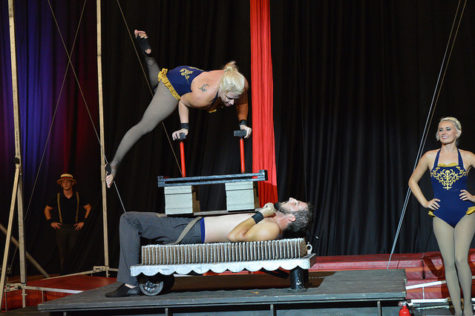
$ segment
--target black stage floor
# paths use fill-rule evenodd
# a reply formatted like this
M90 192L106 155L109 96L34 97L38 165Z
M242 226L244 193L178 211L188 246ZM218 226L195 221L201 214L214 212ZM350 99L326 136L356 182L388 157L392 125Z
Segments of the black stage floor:
M122 298L107 298L104 294L116 288L118 284L114 284L51 301L38 305L38 311L50 312L50 315L192 315L343 315L395 315L399 310L396 303L405 299L405 270L353 270L355 271L313 272L309 274L309 287L304 291L293 291L288 288L289 280L266 274L241 274L214 276L188 276L175 278L175 284L171 292L155 296L138 296Z

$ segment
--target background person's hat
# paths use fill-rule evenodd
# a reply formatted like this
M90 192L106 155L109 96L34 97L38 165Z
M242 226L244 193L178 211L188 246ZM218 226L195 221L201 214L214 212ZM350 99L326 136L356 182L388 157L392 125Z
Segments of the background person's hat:
M77 182L74 178L72 174L67 173L63 173L57 181L57 182L60 186L63 180L68 180L72 181L73 186Z

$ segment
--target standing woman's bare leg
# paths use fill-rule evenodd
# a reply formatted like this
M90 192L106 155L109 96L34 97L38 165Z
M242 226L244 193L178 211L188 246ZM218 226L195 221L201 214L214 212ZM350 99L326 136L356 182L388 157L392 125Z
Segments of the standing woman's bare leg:
M460 290L457 273L455 265L455 247L454 228L450 225L438 217L434 217L433 222L433 228L443 260L446 281L449 292L456 315L462 315L460 294Z
M136 142L145 134L153 130L161 121L167 117L177 108L178 100L175 99L165 85L160 82L151 102L143 115L142 119L125 134L121 141L113 159L110 165L111 169L111 173L106 176L106 183L108 187L110 187L116 174L118 166L125 155Z
M468 260L469 249L475 232L475 213L470 215L465 215L456 226L454 235L455 237L455 261L457 268L459 281L462 289L464 300L464 316L473 316L473 309L471 301L472 277L471 271Z

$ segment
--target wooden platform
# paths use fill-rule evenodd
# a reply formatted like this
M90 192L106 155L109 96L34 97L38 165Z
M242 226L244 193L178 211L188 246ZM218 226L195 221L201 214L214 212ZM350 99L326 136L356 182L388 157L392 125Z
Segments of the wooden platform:
M154 315L230 315L231 310L233 315L314 315L317 310L319 315L347 310L342 315L394 315L399 311L398 302L405 299L405 270L364 270L361 271L310 272L308 290L297 292L288 289L289 280L266 274L245 275L195 276L177 277L171 293L155 296L137 296L122 298L107 298L104 294L116 288L119 284L112 284L38 305L38 310L44 312L65 312L69 315L79 314L102 315L123 315L127 314Z

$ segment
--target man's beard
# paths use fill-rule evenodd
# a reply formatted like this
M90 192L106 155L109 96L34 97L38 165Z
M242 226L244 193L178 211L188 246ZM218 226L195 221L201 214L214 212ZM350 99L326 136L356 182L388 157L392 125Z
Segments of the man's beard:
M285 209L282 207L283 203L284 202L278 202L274 204L274 208L277 209L275 210L284 214L292 214L294 213L290 211Z

